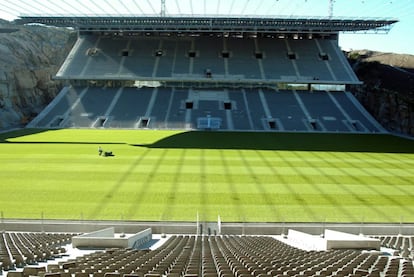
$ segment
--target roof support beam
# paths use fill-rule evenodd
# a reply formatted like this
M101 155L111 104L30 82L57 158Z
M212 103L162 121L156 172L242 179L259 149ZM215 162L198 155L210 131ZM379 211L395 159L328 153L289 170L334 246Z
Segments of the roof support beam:
M138 0L133 0L134 5L139 9L142 15L146 14L145 13L137 2L136 1Z
M91 9L90 7L85 5L83 1L83 4L81 0L69 0L72 1L76 1L77 4L81 6L86 10L90 10ZM98 11L98 8L103 14L104 15L108 14L107 13L107 11L106 11L99 5L95 5L95 7Z
M147 0L147 2L151 8L155 16L156 13L157 14L158 14L151 2L150 0Z
M44 9L39 9L39 8L32 5L30 3L19 0L16 0L20 2L24 5L25 5L26 9L25 7L24 10L28 10L35 11L38 13L44 13ZM30 9L27 8L29 7ZM22 7L21 5L20 7Z
M65 7L69 7L72 10L76 11L79 15L85 15L84 11L79 10L79 8L75 5L72 4L72 1L63 1L61 2L67 6Z
M46 7L55 14L62 14L62 10L57 10L53 7L57 7L49 0L44 0L47 2L40 3L42 2L37 0L33 0L31 1L35 2L43 7Z
M232 2L230 6L230 8L228 14L232 14L235 1L236 0L232 0Z
M233 33L237 32L268 33L288 33L306 34L311 33L332 34L340 32L367 32L371 30L376 33L387 32L397 20L393 19L384 20L384 19L341 19L299 18L270 18L266 19L260 18L231 18L209 17L159 17L155 16L149 17L109 17L105 16L97 17L51 17L23 16L16 23L37 23L65 27L73 27L82 29L101 30L118 30L154 32L202 32L219 33L228 32Z
M3 3L0 9L2 11L7 14L12 12L13 13L15 14L13 15L20 15L20 10L16 9L15 6L11 7L8 6L7 3Z
M178 14L181 14L181 11L180 6L178 2L178 0L175 0L175 3L177 8Z
M124 1L119 1L119 4L123 6L123 8L127 11L131 9L129 8L125 5Z
M192 16L194 13L193 8L193 4L192 0L188 0L190 1L190 7Z
M119 15L120 15L120 13L118 9L114 7L111 3L111 1L105 0L104 0L107 5L114 11Z

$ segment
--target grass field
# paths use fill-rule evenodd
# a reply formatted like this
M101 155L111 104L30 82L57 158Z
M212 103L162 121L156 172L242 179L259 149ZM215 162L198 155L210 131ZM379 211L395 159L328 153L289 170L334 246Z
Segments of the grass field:
M0 135L0 210L5 218L88 219L196 221L197 212L201 220L216 220L219 214L223 221L276 222L401 222L414 222L414 141L385 135L290 134L282 133L183 132L175 131L83 130L66 129L62 130L24 130ZM114 152L114 157L102 157L98 155L98 146Z

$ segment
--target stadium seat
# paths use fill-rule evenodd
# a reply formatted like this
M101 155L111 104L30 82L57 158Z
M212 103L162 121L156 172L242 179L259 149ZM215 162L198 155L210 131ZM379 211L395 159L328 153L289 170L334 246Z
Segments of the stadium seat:
M46 267L42 266L25 266L23 270L23 275L24 277L35 276L41 276L38 274L44 273L42 274L46 273Z
M23 272L14 271L11 271L7 272L7 277L24 277Z

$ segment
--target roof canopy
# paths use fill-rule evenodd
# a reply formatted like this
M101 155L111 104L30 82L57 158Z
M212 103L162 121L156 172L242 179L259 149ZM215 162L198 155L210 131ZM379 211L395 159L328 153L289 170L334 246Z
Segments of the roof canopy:
M395 19L356 19L321 17L323 18L298 18L288 17L284 18L232 17L198 17L192 16L184 17L150 17L112 16L106 17L92 16L88 17L84 16L66 17L68 16L21 16L16 22L22 24L43 24L51 26L66 27L72 27L79 30L98 31L119 31L154 32L200 32L215 33L232 32L255 33L323 33L329 34L341 32L367 32L384 33L388 32L394 23L399 21Z

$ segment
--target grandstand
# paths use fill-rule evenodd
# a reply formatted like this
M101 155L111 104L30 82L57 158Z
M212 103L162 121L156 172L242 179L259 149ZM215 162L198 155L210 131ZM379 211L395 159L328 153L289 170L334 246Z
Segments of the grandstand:
M385 131L364 109L346 89L350 86L361 84L338 46L338 32L388 28L396 20L363 20L300 18L247 18L179 17L75 17L36 17L24 16L19 20L23 23L37 23L77 28L79 36L77 41L55 77L71 84L28 126L46 128L69 128L185 129L190 130L205 129L247 131L337 132L356 133L380 133Z
M273 18L155 17L75 17L21 16L19 23L37 23L78 29L78 39L55 77L67 84L53 101L27 126L37 128L96 128L214 130L290 132L381 133L387 132L364 109L347 89L352 86L361 84L338 46L339 31L360 31L390 27L396 20L361 20L326 18ZM263 229L258 227L249 235L239 234L226 224L199 222L189 230L183 227L158 228L159 233L166 230L172 233L192 233L188 235L153 236L153 242L143 246L120 249L89 249L78 256L71 256L73 250L67 238L78 235L74 233L64 233L61 240L35 245L28 242L21 233L4 232L0 241L2 268L9 277L43 276L56 277L76 277L247 276L413 276L413 236L407 235L372 237L374 241L381 243L381 252L376 247L359 245L350 249L335 249L327 251L316 248L307 249L283 230L283 235L259 236ZM81 223L82 232L95 231L95 226ZM323 239L314 228L310 233L316 241ZM45 229L56 231L53 222ZM31 234L34 238L45 233ZM44 251L43 245L51 246Z
M162 245L154 249L136 248L110 248L98 251L87 251L81 256L68 256L68 240L76 234L67 233L61 234L51 234L31 233L27 234L7 232L2 239L1 255L3 268L9 277L42 276L72 276L79 277L98 276L125 277L196 276L413 276L414 272L413 262L409 260L391 259L378 251L368 252L362 252L357 249L335 249L328 251L308 251L289 245L286 239L261 236L237 236L233 235L215 236L173 235L167 238L162 239ZM408 259L407 248L412 247L413 237L401 236L382 236L371 240L378 239L383 247L395 247L399 244ZM40 242L35 245L29 243L30 240ZM46 247L41 244L46 243L50 245Z

